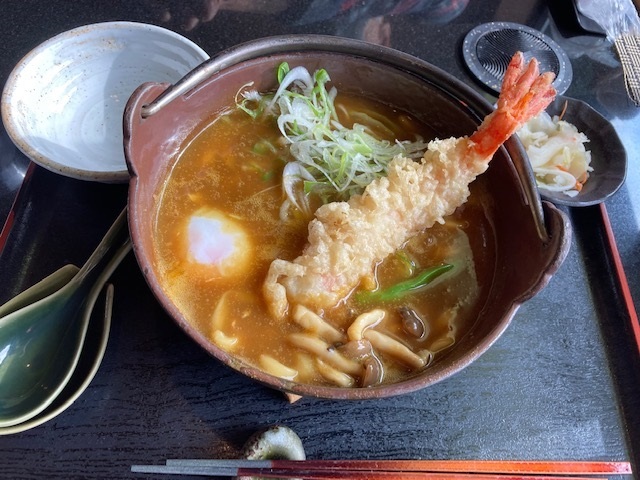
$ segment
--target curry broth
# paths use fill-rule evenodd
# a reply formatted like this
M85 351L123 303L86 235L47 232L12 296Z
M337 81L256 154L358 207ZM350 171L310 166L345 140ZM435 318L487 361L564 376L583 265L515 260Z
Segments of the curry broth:
M287 341L291 333L300 333L304 329L289 319L283 321L270 318L262 293L262 285L271 262L276 258L292 260L302 252L307 237L307 220L282 221L279 214L282 201L281 176L288 154L274 120L255 120L234 108L213 119L183 150L163 187L155 223L155 249L162 283L186 318L215 344L257 367L280 376L296 371L291 379L306 383L333 384L314 367L314 356ZM369 280L367 287L384 287L405 279L416 272L442 263L451 263L454 268L428 286L401 299L378 304L361 300L356 293L322 315L332 324L344 332L357 315L373 308L384 308L388 313L376 328L435 361L469 329L483 304L494 268L494 249L492 233L482 205L485 195L480 182L475 182L471 199L442 225L438 224L408 241L399 254L392 255L377 266L375 278ZM196 216L216 221L243 241L235 243L235 258L223 269L195 263L190 255L187 234L190 219ZM344 125L360 121L357 117L349 118L349 111L374 111L378 136L402 139L431 136L426 128L407 115L359 98L341 96L336 99L336 107ZM414 369L381 352L378 357L384 368L384 384L414 373ZM398 311L407 305L425 321L428 331L420 338L407 334ZM288 367L285 373L273 370L271 360Z

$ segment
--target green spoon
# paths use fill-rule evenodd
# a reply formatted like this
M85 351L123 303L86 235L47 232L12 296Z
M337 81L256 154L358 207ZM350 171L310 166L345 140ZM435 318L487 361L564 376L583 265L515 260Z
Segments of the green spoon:
M102 291L104 292L104 304L101 312L96 312L96 316L101 313L101 317L91 321L95 322L95 325L90 325L87 332L87 340L93 341L93 348L89 349L85 346L78 361L77 366L67 384L51 404L36 415L25 421L18 424L6 427L0 427L0 435L9 435L25 431L38 426L54 418L71 406L90 384L98 370L106 350L111 324L111 313L114 287L110 284L106 284ZM92 316L99 293L94 288L85 305L83 315Z
M71 266L64 267L1 307L0 311L6 314L0 318L0 428L20 424L36 416L50 405L65 387L74 371L81 353L90 317L84 313L88 299L95 299L109 277L131 249L131 244L126 227L126 208L119 216L83 267L71 276L77 267Z

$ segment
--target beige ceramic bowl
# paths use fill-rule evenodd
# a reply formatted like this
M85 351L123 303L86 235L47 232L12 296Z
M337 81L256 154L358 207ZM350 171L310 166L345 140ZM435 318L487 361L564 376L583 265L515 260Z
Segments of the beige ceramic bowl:
M548 203L541 204L519 141L511 140L494 158L488 171L476 181L484 183L492 193L492 199L484 206L495 227L497 264L491 287L481 313L470 331L444 356L416 375L394 384L350 389L306 385L273 377L220 349L192 326L161 285L157 274L152 240L156 193L164 182L168 171L183 147L183 141L201 128L204 120L217 110L229 104L240 86L254 80L259 91L274 89L274 71L281 61L305 65L309 70L326 67L339 91L367 95L414 114L434 128L440 137L457 136L471 133L491 109L490 105L470 89L449 75L421 60L393 50L353 40L320 36L286 36L266 39L243 45L223 53L189 75L184 84L168 91L166 84L146 84L136 91L128 104L125 114L125 140L126 156L131 175L129 200L130 228L136 256L148 283L164 308L187 333L208 352L237 371L272 387L304 396L349 399L386 397L420 389L450 376L475 360L492 345L507 327L519 306L540 291L565 258L570 241L570 227L564 214Z
M16 66L10 75L2 94L2 119L8 134L19 149L34 162L52 171L74 178L104 182L127 182L129 178L122 149L122 117L126 101L137 86L146 81L176 82L191 70L209 58L203 50L188 39L169 30L152 25L132 22L106 22L79 27L51 38L29 52Z

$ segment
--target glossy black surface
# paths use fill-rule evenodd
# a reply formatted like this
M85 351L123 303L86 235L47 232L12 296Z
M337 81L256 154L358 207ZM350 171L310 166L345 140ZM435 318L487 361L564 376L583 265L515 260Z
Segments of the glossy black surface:
M187 338L155 302L131 255L114 274L115 296L112 331L104 362L87 391L63 414L37 428L0 439L0 478L152 478L129 473L131 464L163 462L167 458L236 456L248 435L264 426L279 423L292 427L302 438L309 458L516 458L632 460L636 466L640 457L640 363L605 240L599 207L564 209L570 214L575 233L569 257L548 286L520 309L508 330L487 353L464 371L421 392L383 400L350 402L304 399L290 406L281 395L226 369ZM580 29L569 1L548 2L527 0L418 2L421 12L388 14L406 1L222 1L216 16L187 30L190 14L219 2L187 1L6 1L1 2L0 85L4 83L13 66L30 49L55 34L83 24L111 20L135 20L166 26L192 39L210 54L246 40L281 33L325 33L381 41L439 66L493 99L465 69L460 48L466 32L481 23L492 21L520 22L544 32L565 49L573 65L573 82L566 94L589 103L614 125L628 153L629 168L625 185L606 202L634 300L640 302L640 174L637 168L640 144L640 111L626 97L621 69L612 47L605 39ZM35 167L21 193L14 224L0 257L0 303L67 263L82 264L126 202L126 186L92 184L65 178ZM0 137L0 220L6 219L28 163L2 131ZM437 13L431 3L461 8L454 18ZM273 11L233 11L249 7Z

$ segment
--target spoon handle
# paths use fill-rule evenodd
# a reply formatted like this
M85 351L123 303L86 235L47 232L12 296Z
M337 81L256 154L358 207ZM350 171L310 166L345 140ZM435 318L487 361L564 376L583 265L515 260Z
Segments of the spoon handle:
M69 264L62 267L32 286L15 296L0 307L0 318L44 298L57 291L63 286L67 284L80 271L77 266Z
M77 275L73 278L72 282L77 283L83 282L94 270L101 262L106 255L110 252L116 243L120 246L122 242L130 244L130 241L127 226L127 208L125 207L120 213L99 244L80 270Z

